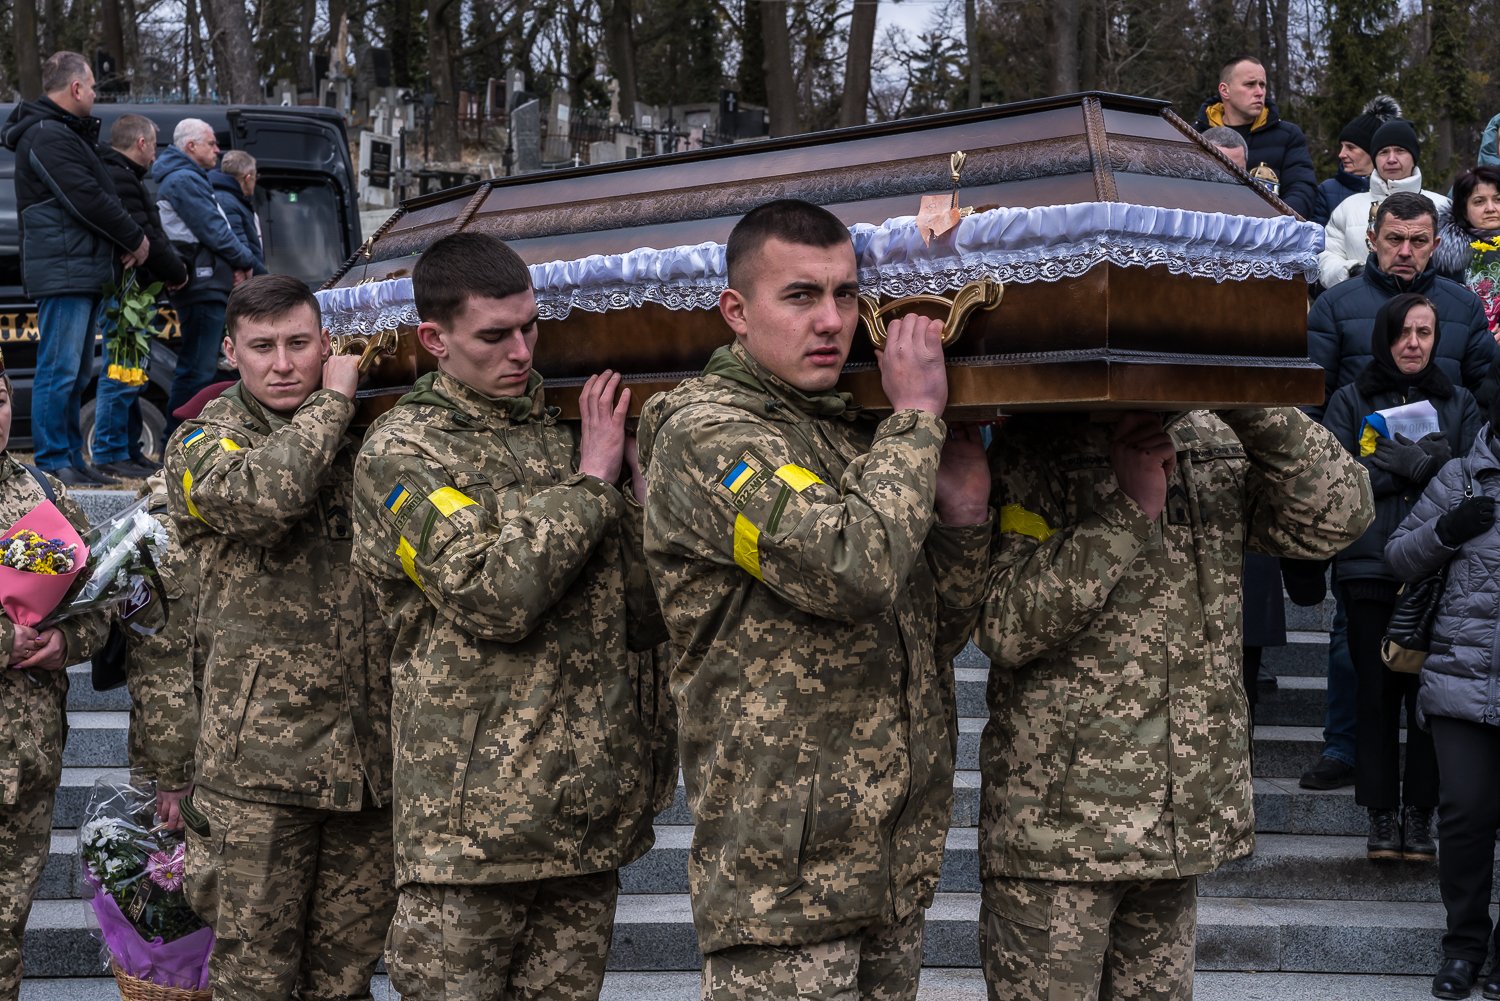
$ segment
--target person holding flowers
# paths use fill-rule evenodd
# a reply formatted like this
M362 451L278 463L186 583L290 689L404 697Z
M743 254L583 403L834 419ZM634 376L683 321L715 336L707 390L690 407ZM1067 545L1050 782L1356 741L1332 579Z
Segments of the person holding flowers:
M37 629L13 620L8 605L0 609L0 740L0 1001L14 1001L19 995L23 933L49 849L54 797L60 779L66 731L67 665L89 657L106 637L107 612L99 611L70 618L51 628ZM34 473L6 452L12 420L12 385L0 362L0 523L11 524L50 499L80 534L88 529L87 518L59 481L44 473ZM42 539L40 548L32 546L29 558L47 559L42 550L50 551L49 569L58 571L59 548Z
M394 905L391 817L389 645L381 618L352 567L351 489L357 441L349 432L358 377L356 356L332 356L315 297L297 278L271 275L248 279L227 298L225 351L241 380L176 430L165 452L169 504L184 549L197 569L196 631L208 641L193 793L180 805L189 830L186 860L189 902L215 929L209 979L219 1001L367 997Z

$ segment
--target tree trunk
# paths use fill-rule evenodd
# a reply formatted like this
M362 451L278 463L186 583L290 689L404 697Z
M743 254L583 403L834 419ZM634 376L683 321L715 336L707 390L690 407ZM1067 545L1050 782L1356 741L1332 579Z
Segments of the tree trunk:
M458 126L457 107L456 69L451 59L455 49L451 20L457 12L455 0L432 0L429 9L428 49L431 86L435 101L430 122L431 147L433 159L441 161L455 161L461 158L461 145Z
M101 47L110 57L115 67L114 76L116 80L126 77L128 64L126 59L120 0L101 0L100 10L101 20Z
M13 13L14 49L17 71L17 83L22 99L33 100L41 97L41 66L43 59L38 47L37 12L36 0L16 0Z
M1080 66L1080 87L1085 90L1093 90L1100 89L1099 76L1099 9L1101 0L1084 0L1085 4L1082 15L1082 24Z
M262 97L255 47L249 43L252 36L245 7L241 0L203 0L204 12L212 33L211 42L215 60L220 94L230 103L261 103Z
M299 92L309 93L315 96L319 95L321 82L315 73L311 42L313 20L317 5L309 1L296 6L298 20L295 24L296 32L297 73L295 78L298 82Z
M129 67L133 78L139 78L143 69L140 60L140 50L137 11L133 0L120 0L122 20L122 32L124 48L123 56L125 60L124 66Z
M198 0L186 0L185 39L185 52L183 82L183 90L185 99L190 91L190 72L196 83L198 97L203 98L207 96L208 86L205 58L200 30L200 20L209 16L211 12L199 6Z
M877 0L853 0L843 91L838 120L839 126L845 127L865 124L868 118L868 103L878 7ZM966 0L971 7L974 0Z
M59 40L64 18L64 6L62 0L46 0L41 27L41 48L43 60L62 48Z
M633 119L635 105L638 99L638 88L636 66L636 45L634 35L634 17L633 0L614 0L609 5L604 17L604 43L612 74L618 85L618 104L621 118L626 120Z
M980 45L977 0L965 0L965 43L968 67L968 89L966 106L970 108L978 108L982 102L981 89Z
M1049 21L1050 31L1050 44L1053 56L1052 86L1055 93L1071 93L1079 90L1078 36L1080 16L1080 0L1056 0L1052 3Z
M798 108L796 86L792 71L791 47L787 19L787 3L783 0L761 0L760 4L765 56L763 68L772 136L794 135L803 131Z

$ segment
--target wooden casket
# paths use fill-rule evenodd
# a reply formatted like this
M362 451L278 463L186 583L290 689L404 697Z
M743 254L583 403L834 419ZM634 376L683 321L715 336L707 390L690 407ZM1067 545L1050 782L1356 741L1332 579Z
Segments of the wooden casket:
M824 205L850 226L869 306L919 294L952 298L967 284L988 280L1004 287L998 306L973 310L947 346L951 417L980 418L1029 409L1178 408L1322 403L1323 373L1306 358L1307 275L1314 271L1323 229L1302 220L1209 146L1163 102L1092 92L1001 107L483 182L407 201L318 294L328 328L344 351L364 351L375 364L370 395L397 392L431 364L408 334L417 320L408 276L420 251L441 236L462 230L484 230L506 240L530 266L543 322L534 364L567 414L576 412L576 391L587 376L607 367L625 372L636 404L698 372L712 351L731 337L715 306L725 283L723 245L733 224L749 209L777 197L798 197ZM887 406L869 338L858 334L841 383L868 407ZM948 231L926 240L916 219L923 196L953 194L966 214ZM944 317L947 306L926 304L919 311ZM966 154L955 186L952 154Z

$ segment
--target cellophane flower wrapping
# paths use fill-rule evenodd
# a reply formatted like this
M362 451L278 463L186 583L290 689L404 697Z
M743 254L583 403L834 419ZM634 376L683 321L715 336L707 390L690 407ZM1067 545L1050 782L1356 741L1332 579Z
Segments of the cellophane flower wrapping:
M84 893L98 922L105 952L105 966L111 961L127 974L163 986L200 990L208 988L208 960L214 944L213 933L186 903L182 837L154 823L155 791L151 783L100 779L95 785L77 841Z
M49 626L68 618L123 602L131 593L139 577L156 582L158 565L165 555L169 544L165 529L146 511L150 498L143 498L90 530L85 537L88 559L81 578L44 622Z
M77 582L89 556L90 549L59 509L50 501L43 501L9 527L0 537L7 542L3 549L16 549L10 565L0 564L0 607L11 622L31 627L37 626L56 610ZM71 568L61 572L39 572L35 569L21 569L35 561L22 550L37 551L28 540L34 537L46 544L56 542L63 547L72 546Z

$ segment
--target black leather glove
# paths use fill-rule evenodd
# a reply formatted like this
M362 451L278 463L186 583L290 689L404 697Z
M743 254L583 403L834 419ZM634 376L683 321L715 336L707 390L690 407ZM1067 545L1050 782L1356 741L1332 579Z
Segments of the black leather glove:
M1434 527L1440 541L1449 548L1455 548L1467 541L1485 533L1494 527L1496 519L1495 500L1489 497L1476 496L1467 499L1452 510L1439 517Z
M1415 443L1442 465L1452 459L1452 448L1447 438L1439 432L1434 432L1420 439ZM1405 441L1405 437L1397 434L1398 441Z
M1369 457L1371 465L1420 485L1426 483L1443 464L1419 445L1399 436L1395 439L1382 437L1377 440L1374 453Z

